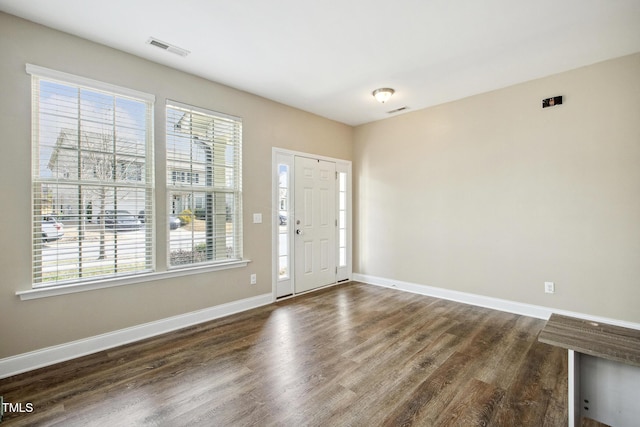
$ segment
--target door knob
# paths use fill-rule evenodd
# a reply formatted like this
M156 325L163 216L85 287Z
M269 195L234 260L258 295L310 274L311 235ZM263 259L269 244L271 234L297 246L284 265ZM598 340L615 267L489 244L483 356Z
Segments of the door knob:
M296 232L297 235L302 235L303 233L304 232L300 229L297 229Z

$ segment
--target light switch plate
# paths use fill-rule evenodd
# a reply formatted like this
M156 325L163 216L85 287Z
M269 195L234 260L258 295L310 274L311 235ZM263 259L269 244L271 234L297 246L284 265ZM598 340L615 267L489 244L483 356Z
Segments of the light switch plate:
M555 287L554 282L546 282L544 283L545 287L545 293L551 293L551 294L555 292Z
M262 214L260 213L254 213L253 216L253 223L256 224L262 223Z

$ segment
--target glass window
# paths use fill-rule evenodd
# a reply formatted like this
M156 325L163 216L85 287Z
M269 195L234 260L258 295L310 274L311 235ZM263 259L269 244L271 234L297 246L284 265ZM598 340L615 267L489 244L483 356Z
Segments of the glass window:
M289 212L288 208L289 204L289 166L285 164L278 164L278 175L279 185L278 183L279 198L278 203L279 207L277 223L279 240L278 241L278 255L279 259L278 268L278 276L279 280L285 279L289 278L290 274L289 265L290 261L289 250Z
M241 154L242 122L237 118L171 101L166 105L167 163L168 199L169 203L169 266L180 266L204 263L217 263L242 258Z
M345 267L347 264L347 240L346 236L347 226L347 211L346 213L347 205L347 173L341 171L338 175L338 200L339 198L338 223L339 238L338 241L338 267Z
M33 141L32 160L33 214L32 219L33 287L50 286L154 271L151 224L138 219L138 211L153 212L152 139L152 121L153 97L146 94L132 95L133 91L97 82L94 88L86 79L28 65L27 70L32 76L32 113Z

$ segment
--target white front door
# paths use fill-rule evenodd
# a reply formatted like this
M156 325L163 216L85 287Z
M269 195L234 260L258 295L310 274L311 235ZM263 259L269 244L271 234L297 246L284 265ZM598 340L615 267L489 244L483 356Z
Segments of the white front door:
M295 161L295 174L294 185L295 199L294 216L291 226L294 231L295 292L298 293L336 282L336 164L328 161L296 156Z

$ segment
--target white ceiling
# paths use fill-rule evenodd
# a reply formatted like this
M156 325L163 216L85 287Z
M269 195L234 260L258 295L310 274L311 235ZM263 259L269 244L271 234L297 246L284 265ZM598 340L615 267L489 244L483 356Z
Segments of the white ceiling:
M347 124L356 125L389 117L388 111L405 106L411 111L640 51L640 0L315 0L107 0L0 0L0 10L194 74ZM191 51L185 58L146 44L150 36ZM378 87L393 87L397 92L385 105L376 102L370 93Z

